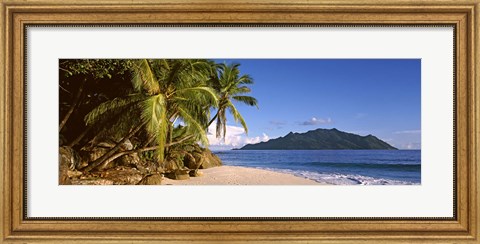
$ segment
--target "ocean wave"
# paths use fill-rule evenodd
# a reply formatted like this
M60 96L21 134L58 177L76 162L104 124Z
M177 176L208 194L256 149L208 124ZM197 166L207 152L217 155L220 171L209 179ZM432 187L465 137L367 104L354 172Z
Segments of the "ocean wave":
M419 183L406 181L388 179L380 178L376 178L367 176L350 174L328 173L321 173L308 171L298 170L281 169L267 168L262 168L262 169L295 175L296 176L309 179L316 181L320 183L325 183L337 185L419 185Z
M416 164L408 163L391 163L387 164L383 163L384 164L374 163L344 163L324 162L305 162L301 163L290 163L295 165L314 166L330 167L339 168L361 168L366 169L364 168L375 169L384 169L405 170L418 170L421 168L421 164L415 163Z

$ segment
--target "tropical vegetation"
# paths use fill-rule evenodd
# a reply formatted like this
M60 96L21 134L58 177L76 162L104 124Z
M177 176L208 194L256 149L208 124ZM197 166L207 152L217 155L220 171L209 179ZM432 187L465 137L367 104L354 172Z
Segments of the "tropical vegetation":
M60 105L59 129L60 141L60 181L67 183L80 179L89 179L102 178L101 171L109 170L126 171L132 169L139 171L141 176L134 179L139 182L129 181L128 184L146 182L145 177L163 174L177 176L183 172L195 177L198 168L209 167L209 161L219 161L208 149L207 135L209 126L216 121L216 136L220 138L226 135L227 112L231 114L235 121L239 123L248 131L247 124L235 106L235 101L257 107L257 100L247 94L251 92L249 85L253 84L253 80L249 75L240 73L240 64L218 64L211 60L201 59L139 59L119 60L109 59L87 60L60 60L60 79L59 83ZM69 170L76 172L64 175Z

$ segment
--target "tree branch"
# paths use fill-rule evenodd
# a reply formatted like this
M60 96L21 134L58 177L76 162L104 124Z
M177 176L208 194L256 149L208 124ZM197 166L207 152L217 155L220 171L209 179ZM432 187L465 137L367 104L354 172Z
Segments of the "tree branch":
M116 159L122 156L134 153L140 153L142 152L155 150L159 147L157 146L151 146L149 147L148 147L137 149L130 150L117 153L111 156L107 159L104 161L106 165L107 164ZM170 143L166 144L165 147L168 147L179 144L192 138L193 138L193 135L189 135L177 141Z
M114 154L118 151L123 143L128 139L137 133L146 123L147 122L143 122L126 136L119 142L109 151L99 158L95 160L84 169L83 171L88 172L97 167L109 159Z

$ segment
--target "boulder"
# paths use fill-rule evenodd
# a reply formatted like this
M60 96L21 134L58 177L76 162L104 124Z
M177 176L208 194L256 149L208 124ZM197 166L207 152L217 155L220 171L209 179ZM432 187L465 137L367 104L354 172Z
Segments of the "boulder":
M186 180L190 179L189 172L190 170L186 168L182 169L175 170L174 172L173 172L166 174L166 178L167 177L171 179L178 180Z
M81 152L82 155L90 162L92 162L99 158L109 151L109 148L98 146L99 147L94 147L88 150L82 151Z
M202 165L203 161L202 157L200 156L195 157L191 154L190 153L186 153L183 160L184 166L190 169L194 170L198 169Z
M213 167L221 166L222 164L222 162L219 157L212 153L210 150L206 149L202 152L203 162L200 167L200 169L205 169Z
M136 165L134 166L143 164L142 163L142 161L140 158L137 153L130 153L132 154L125 155L115 160L116 162L117 160L117 164L123 166ZM131 150L130 148L129 150Z
M139 183L143 178L143 174L135 168L131 168L119 166L112 169L102 172L101 178L106 180L110 180L112 181L114 185L134 185Z
M183 168L183 162L173 159L168 159L163 163L163 167L162 167L164 172L170 173Z
M68 176L68 172L70 171L67 164L64 163L60 157L59 170L59 185L68 185L72 184L71 181L70 177Z
M163 181L163 176L160 174L153 174L145 177L137 184L142 185L161 185L162 179Z
M82 155L87 159L87 161L91 163L92 162L101 157L111 149L99 146L98 147L94 147L92 148L88 151L81 151ZM109 165L105 165L103 164L97 167L97 169L102 170L114 167L114 166L116 166L111 163L107 164Z
M82 174L81 172L77 171L77 169L83 167L86 163L78 154L77 152L70 147L66 146L59 147L59 185L65 185L72 184L72 179L76 178Z
M59 160L62 165L62 163L71 170L79 169L80 168L87 164L86 160L83 160L81 156L73 149L67 146L63 146L59 148Z
M139 171L146 175L148 175L154 173L164 173L163 169L158 167L157 163L147 160L144 160L140 161L140 164L137 164L136 167Z
M61 134L59 134L59 146L62 146L66 144L67 142L66 138Z
M203 176L203 173L201 172L197 169L195 170L193 170L189 172L190 177L198 177Z
M71 184L80 185L134 185L139 183L144 177L142 173L135 168L124 167L119 165L118 167L112 168L101 172L91 173L84 175L73 181Z
M108 148L109 149L115 147L118 142L118 141L115 140L110 138L111 139L106 139L96 144L95 146L100 147ZM126 141L122 143L120 151L132 150L134 148L132 143L128 138Z
M128 138L122 145L121 148L122 151L133 150L134 147L132 143Z
M74 179L71 181L71 185L114 185L114 183L113 181L99 178L97 179Z

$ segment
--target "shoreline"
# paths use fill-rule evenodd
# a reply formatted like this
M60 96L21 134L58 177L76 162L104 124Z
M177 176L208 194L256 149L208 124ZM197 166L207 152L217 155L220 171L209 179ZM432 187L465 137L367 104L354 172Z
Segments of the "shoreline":
M166 178L162 180L162 185L331 185L327 183L322 183L290 174L261 169L236 166L229 166L223 165L221 166L198 170L204 175L197 177L191 177L187 180L174 180Z

